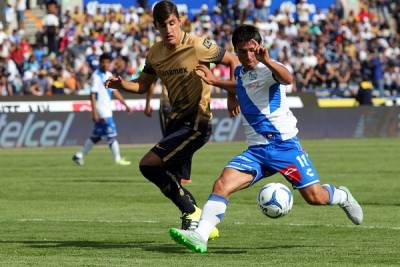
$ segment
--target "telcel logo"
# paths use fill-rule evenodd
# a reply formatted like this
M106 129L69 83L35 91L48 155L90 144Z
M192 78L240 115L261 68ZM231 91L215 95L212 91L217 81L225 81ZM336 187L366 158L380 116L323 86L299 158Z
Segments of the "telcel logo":
M0 115L0 147L19 147L24 146L28 147L49 146L59 146L63 144L68 133L75 115L70 113L65 121L55 120L39 120L35 121L36 114L29 114L24 122L18 121L7 121L7 114Z

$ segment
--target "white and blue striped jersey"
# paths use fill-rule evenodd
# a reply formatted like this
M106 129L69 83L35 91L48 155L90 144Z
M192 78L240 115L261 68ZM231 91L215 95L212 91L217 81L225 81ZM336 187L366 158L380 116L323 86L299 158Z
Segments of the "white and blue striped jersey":
M236 93L239 100L245 133L249 146L264 144L269 144L273 140L277 141L290 139L296 136L298 132L296 125L297 120L290 110L286 98L286 85L283 85L276 81L270 69L261 62L255 68L244 72L243 66L238 66L235 71L235 75L237 82Z
M107 79L112 77L112 73L108 71L104 73L98 69L94 72L92 76L92 80L91 93L96 93L96 110L100 118L107 118L112 117L112 93L114 89L104 87L104 83Z

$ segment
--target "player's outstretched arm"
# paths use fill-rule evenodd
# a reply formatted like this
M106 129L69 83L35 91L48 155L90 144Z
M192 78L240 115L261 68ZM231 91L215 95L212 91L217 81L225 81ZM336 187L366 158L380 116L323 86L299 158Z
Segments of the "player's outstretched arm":
M120 77L113 77L109 79L105 82L105 86L111 88L119 90L122 90L133 93L142 94L148 91L152 83L155 81L156 77L155 75L151 75L146 73L141 73L140 77L136 80L130 81L124 80Z
M250 40L255 44L255 55L258 61L262 62L265 65L273 72L275 78L282 84L283 84L287 85L292 83L293 81L293 77L292 75L284 65L270 58L267 48L259 44L254 39Z
M230 93L235 94L236 90L236 82L231 80L221 80L216 78L213 74L210 69L205 66L201 64L200 64L198 65L197 65L195 70L197 75L205 82L210 85L222 88L226 90Z

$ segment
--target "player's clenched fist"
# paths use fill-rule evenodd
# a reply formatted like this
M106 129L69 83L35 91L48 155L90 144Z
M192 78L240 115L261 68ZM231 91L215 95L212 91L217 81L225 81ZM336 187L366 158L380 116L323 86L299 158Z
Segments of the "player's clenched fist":
M112 77L106 80L104 84L106 88L111 88L121 90L119 89L123 89L123 82L121 77L119 76L117 77Z

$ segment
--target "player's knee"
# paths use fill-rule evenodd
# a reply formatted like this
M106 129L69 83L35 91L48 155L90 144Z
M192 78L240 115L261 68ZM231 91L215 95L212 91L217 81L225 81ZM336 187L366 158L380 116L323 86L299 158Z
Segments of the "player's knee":
M142 162L139 165L139 169L143 176L149 180L151 180L154 175L154 167L146 165L143 165Z
M144 177L148 180L153 183L157 186L162 190L163 190L163 182L161 179L160 171L159 168L152 166L144 165L140 164L139 167L139 169Z
M230 195L230 193L226 185L226 182L223 176L222 176L218 178L218 179L215 183L213 189L213 193L226 197Z
M110 146L116 141L116 137L108 137L107 140L108 145Z

